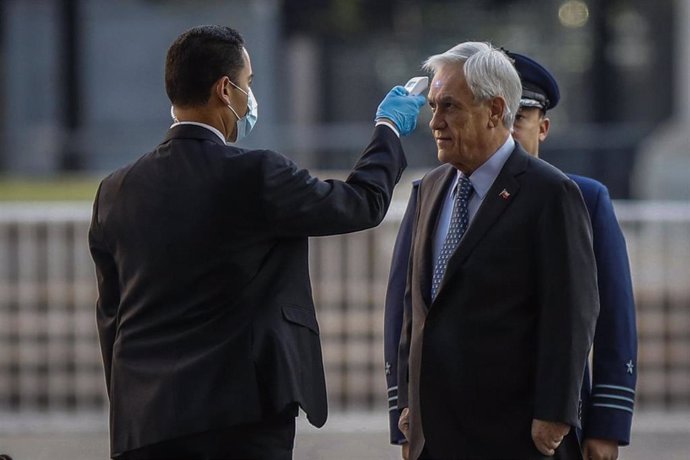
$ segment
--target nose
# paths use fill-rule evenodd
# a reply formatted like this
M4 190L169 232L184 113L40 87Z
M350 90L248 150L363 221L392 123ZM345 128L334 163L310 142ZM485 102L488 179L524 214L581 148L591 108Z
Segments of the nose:
M436 130L441 129L445 127L445 121L443 116L440 110L435 110L437 111L432 111L432 117L429 123L429 126L431 130Z

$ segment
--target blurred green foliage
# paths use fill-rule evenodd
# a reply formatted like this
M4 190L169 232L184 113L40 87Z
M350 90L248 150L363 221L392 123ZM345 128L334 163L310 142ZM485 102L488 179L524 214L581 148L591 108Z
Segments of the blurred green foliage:
M5 177L0 176L0 201L93 201L99 182L99 178L86 176L67 176L56 178L47 178L43 179L37 178Z

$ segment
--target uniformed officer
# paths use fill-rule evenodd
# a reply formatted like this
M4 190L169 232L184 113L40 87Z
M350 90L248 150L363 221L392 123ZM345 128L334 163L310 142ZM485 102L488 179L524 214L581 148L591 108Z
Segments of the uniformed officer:
M589 212L592 224L594 251L597 265L600 302L600 312L594 339L592 373L586 371L581 393L581 412L582 430L578 432L585 459L605 460L618 458L618 447L629 444L634 403L636 380L637 345L635 311L628 257L624 238L614 212L607 188L599 182L585 177L569 174L570 178L579 186ZM385 370L388 387L391 444L403 444L403 457L406 457L406 440L398 428L400 414L397 408L397 358L413 220L416 207L418 182L414 181L407 208L395 243L385 305ZM561 95L556 81L549 71L532 59L521 54L508 52L520 75L523 87L522 98L514 126L513 136L531 155L538 156L540 143L548 136L550 121L546 114L558 104Z

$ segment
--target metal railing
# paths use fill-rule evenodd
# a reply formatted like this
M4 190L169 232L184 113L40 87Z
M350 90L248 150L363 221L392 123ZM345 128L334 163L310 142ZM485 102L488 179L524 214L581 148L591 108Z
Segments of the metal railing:
M631 265L636 302L639 345L638 356L638 388L637 399L638 407L669 408L690 408L690 204L685 202L649 202L616 202L616 212L626 237Z
M102 367L96 334L94 306L97 288L86 241L91 209L89 203L50 203L46 204L0 204L0 413L40 413L102 411L106 408ZM385 385L383 369L383 304L393 244L405 203L395 202L383 223L376 229L347 235L311 239L310 247L311 273L322 337L330 405L335 410L385 409ZM640 344L639 349L638 408L690 408L690 216L690 203L616 202L616 209L628 243L636 295Z

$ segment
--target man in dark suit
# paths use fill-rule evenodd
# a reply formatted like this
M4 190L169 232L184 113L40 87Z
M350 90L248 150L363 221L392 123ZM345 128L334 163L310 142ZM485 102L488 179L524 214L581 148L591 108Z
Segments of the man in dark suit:
M406 164L399 136L413 131L423 96L409 96L401 86L392 89L379 107L372 140L346 181L321 181L276 152L264 150L243 150L225 144L248 134L257 118L256 103L250 87L252 76L250 57L239 34L229 27L203 26L184 32L169 48L166 63L166 87L176 121L159 147L104 179L95 198L89 241L98 279L97 320L110 405L111 456L123 459L291 459L297 406L303 408L312 424L322 426L327 418L326 395L318 326L309 282L307 237L357 231L377 225L385 215L393 189Z
M573 427L578 425L578 395L598 309L596 274L589 221L582 197L576 185L556 169L528 155L509 135L521 96L520 79L507 56L484 43L463 43L440 55L430 57L424 66L435 75L428 95L433 114L430 126L437 143L439 160L445 164L427 174L418 185L413 222L398 370L397 408L402 410L399 424L410 443L410 459L522 458L581 458Z
M594 252L597 264L600 309L594 340L593 360L595 372L590 384L590 374L586 370L581 392L582 406L580 438L585 458L595 460L614 459L618 457L618 446L629 445L635 389L637 345L634 304L629 264L624 237L617 221L607 189L604 185L590 178L568 174L581 190L592 222ZM405 450L407 442L398 428L399 412L397 405L397 362L404 296L414 214L416 206L419 181L415 181L395 244L385 304L385 342L384 347L389 398L390 438L392 444L402 444ZM514 126L513 136L530 154L538 157L540 144L548 135L550 123L546 113L558 104L560 95L556 80L547 69L528 57L517 53L508 53L520 75L523 89L520 105Z

